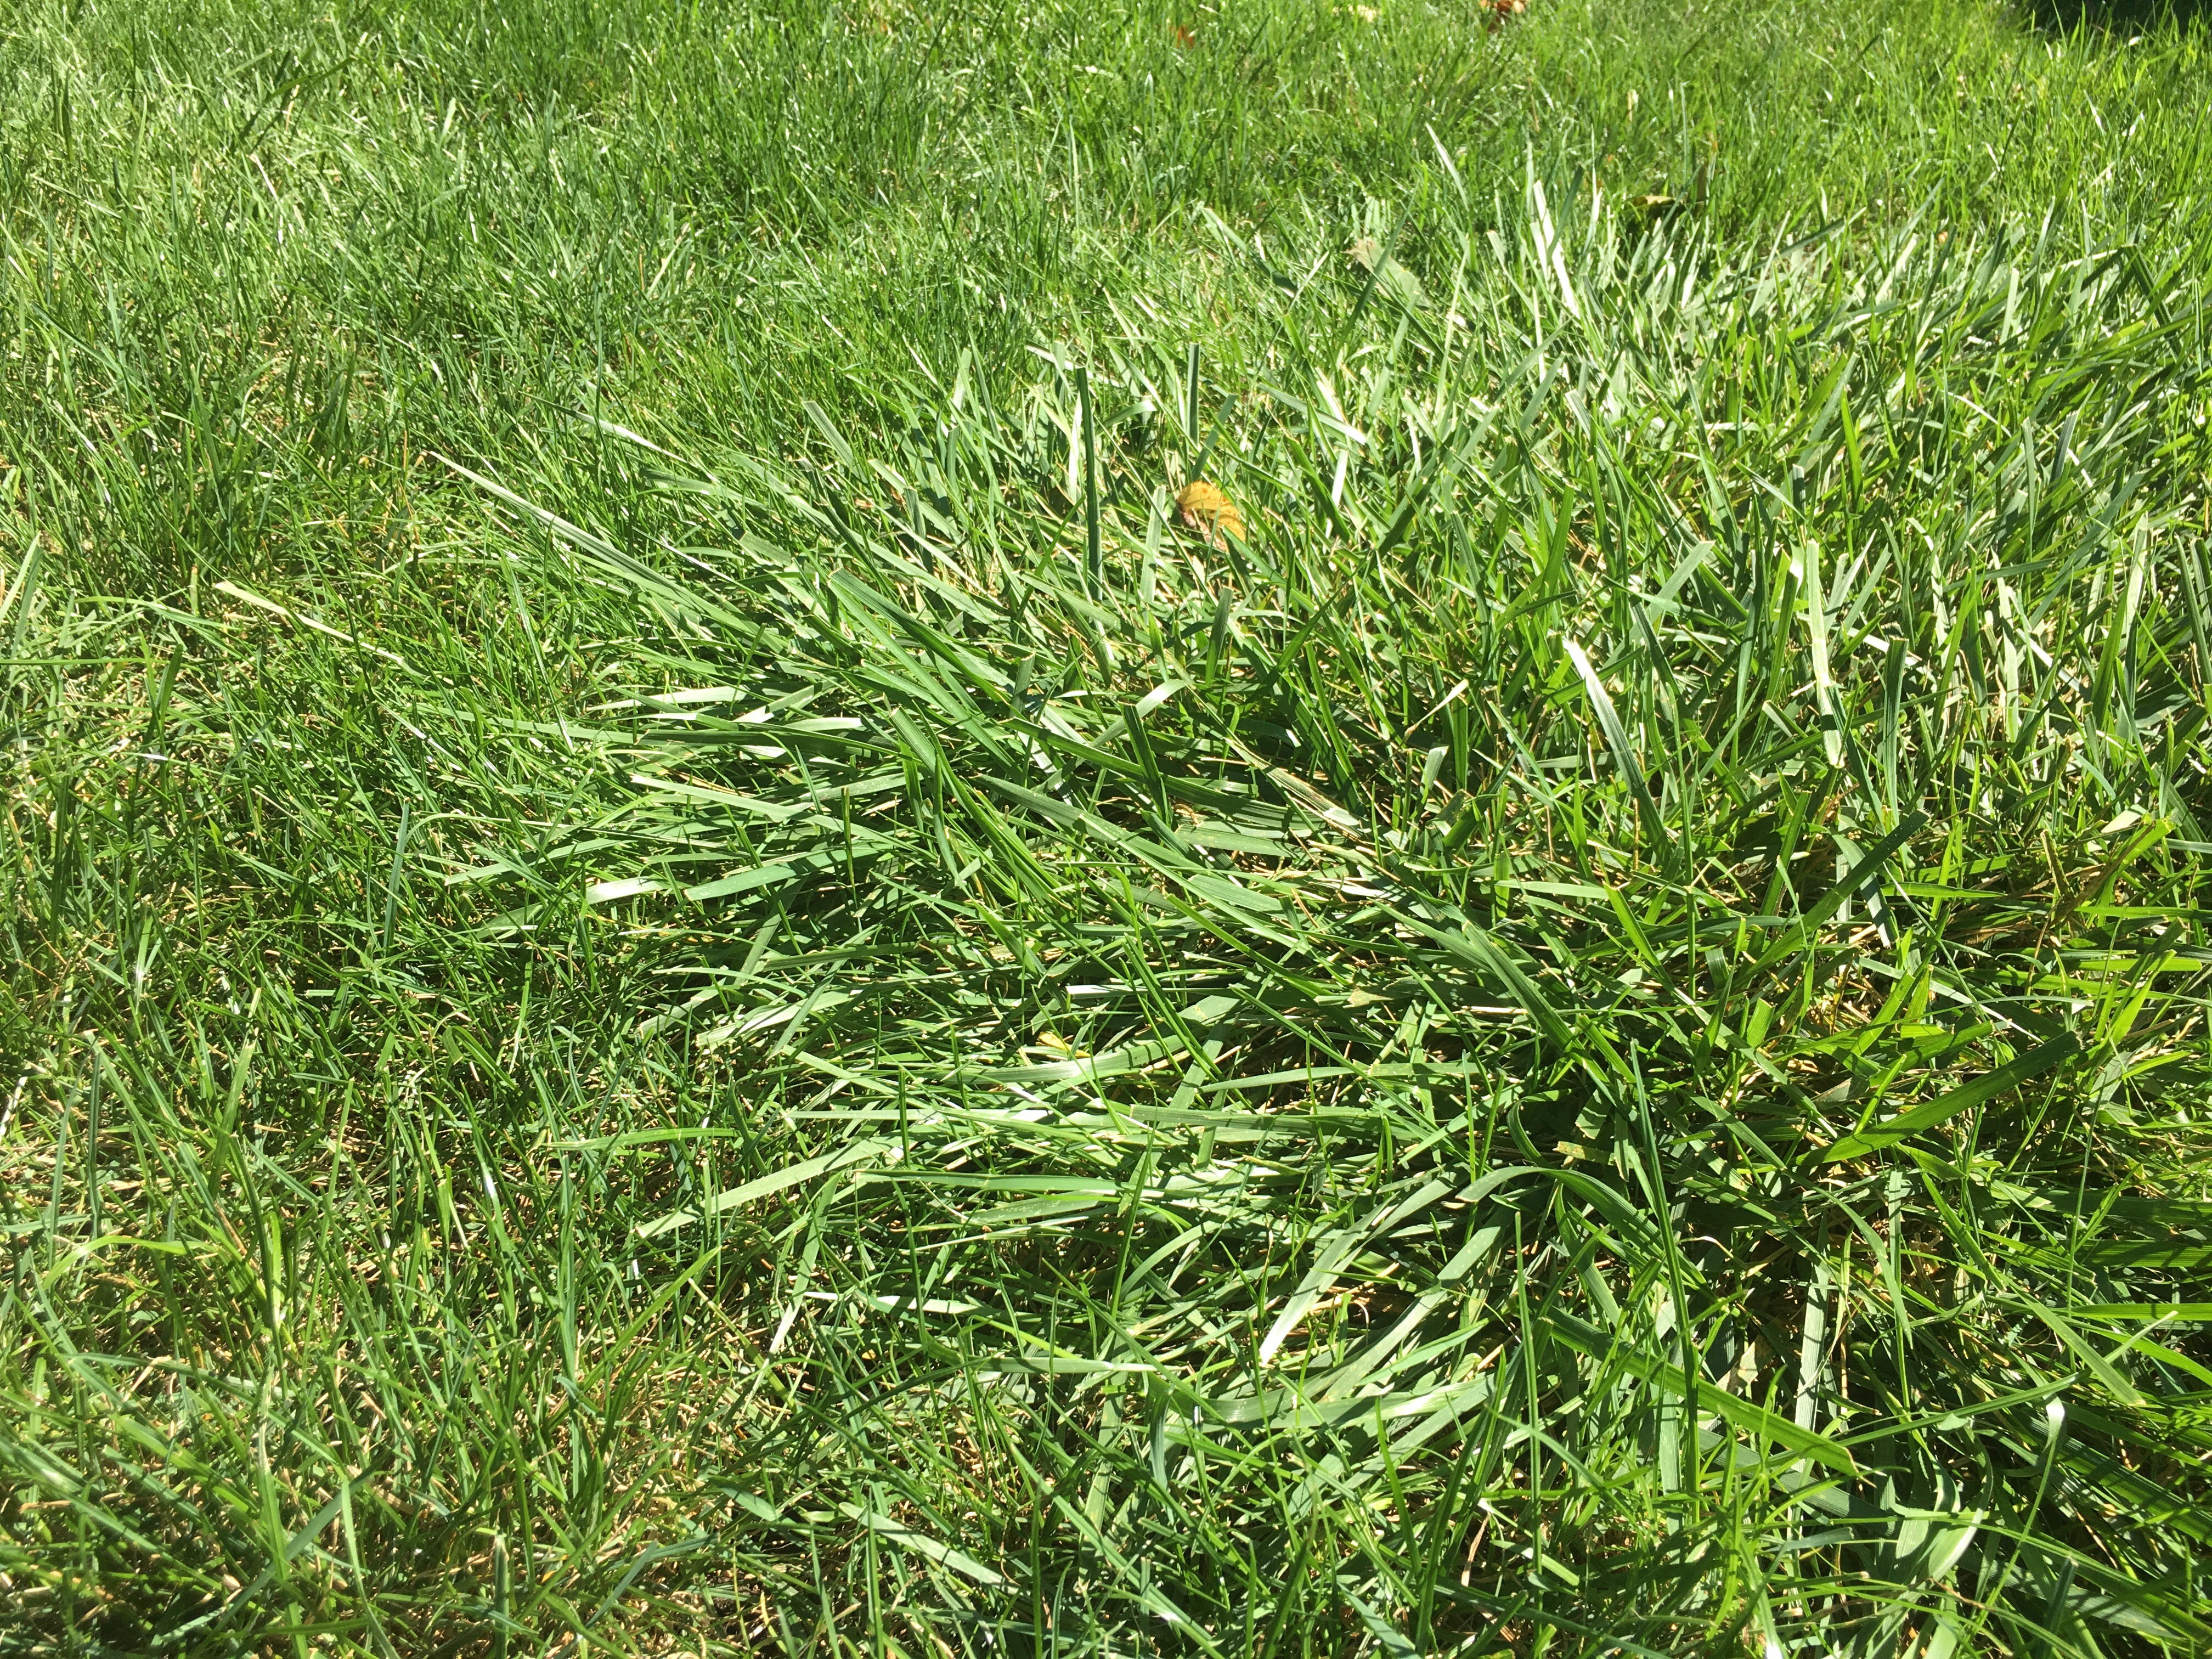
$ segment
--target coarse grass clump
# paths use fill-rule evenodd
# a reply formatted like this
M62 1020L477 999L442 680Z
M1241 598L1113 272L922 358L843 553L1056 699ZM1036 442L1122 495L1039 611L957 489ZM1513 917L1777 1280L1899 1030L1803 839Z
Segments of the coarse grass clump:
M2165 14L2130 34L1964 4L1832 15L1564 5L1486 28L1486 8L1135 12L586 7L229 9L33 9L0 35L0 516L9 757L0 1119L0 1652L1418 1652L2190 1653L2204 1646L2208 1547L2207 629L2212 627L2212 223L2195 191L2207 89L2202 25Z

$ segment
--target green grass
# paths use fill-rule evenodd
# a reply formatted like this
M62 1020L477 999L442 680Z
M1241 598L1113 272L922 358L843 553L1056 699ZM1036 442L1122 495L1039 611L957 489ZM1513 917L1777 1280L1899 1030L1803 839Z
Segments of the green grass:
M1472 7L902 8L26 3L0 16L0 629L7 769L0 1024L0 1654L1225 1653L2196 1654L2212 1645L2212 1089L2207 1089L2212 631L2212 33L2191 14L1546 3L1492 35ZM1237 501L1248 534L1212 546L1173 523L1172 489L1200 471Z

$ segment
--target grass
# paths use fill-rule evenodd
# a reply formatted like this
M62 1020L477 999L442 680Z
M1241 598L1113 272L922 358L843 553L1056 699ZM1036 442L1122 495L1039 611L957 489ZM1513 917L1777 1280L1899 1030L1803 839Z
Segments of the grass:
M0 1653L2194 1654L2212 1643L2207 685L2212 607L2212 219L2203 193L2212 40L2191 14L1537 3L1494 33L1469 7L1006 8L135 4L26 3L0 19L0 607L8 757L0 1044ZM1176 521L1172 490L1201 475L1229 491L1246 533L1206 542Z

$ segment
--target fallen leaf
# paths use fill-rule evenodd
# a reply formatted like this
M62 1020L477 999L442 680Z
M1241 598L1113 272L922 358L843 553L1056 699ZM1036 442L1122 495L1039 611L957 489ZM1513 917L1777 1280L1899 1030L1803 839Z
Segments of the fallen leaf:
M1218 487L1206 480L1196 480L1186 486L1177 496L1176 503L1182 523L1193 532L1200 535L1211 545L1218 545L1220 536L1232 536L1242 541L1246 537L1245 525L1238 508Z

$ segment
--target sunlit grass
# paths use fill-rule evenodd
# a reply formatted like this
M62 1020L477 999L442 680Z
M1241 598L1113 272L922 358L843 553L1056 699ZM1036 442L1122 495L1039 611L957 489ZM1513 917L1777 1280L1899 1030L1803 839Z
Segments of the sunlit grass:
M0 1000L0 1652L2193 1652L2203 1646L2207 1510L2206 679L2212 612L2203 26L1936 9L1555 7L1152 12L457 7L353 12L32 9L0 37L0 636L6 643L8 994Z

